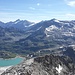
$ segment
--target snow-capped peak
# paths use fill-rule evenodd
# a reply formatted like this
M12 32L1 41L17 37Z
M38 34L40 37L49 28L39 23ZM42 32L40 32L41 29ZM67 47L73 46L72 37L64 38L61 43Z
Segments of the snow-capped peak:
M59 20L54 18L55 19L51 19L51 21L57 22L61 22Z
M20 22L20 19L18 19L13 23L18 24L16 23Z

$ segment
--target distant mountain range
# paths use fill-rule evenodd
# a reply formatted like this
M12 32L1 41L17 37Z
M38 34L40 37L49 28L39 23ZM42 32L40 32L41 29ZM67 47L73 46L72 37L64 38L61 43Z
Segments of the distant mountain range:
M30 22L26 20L19 20L19 19L13 22L10 22L6 23L0 22L0 51L4 51L11 52L24 55L33 54L31 55L36 56L40 55L53 53L54 54L58 54L62 55L64 50L65 50L65 47L68 46L73 46L74 49L75 45L74 47L75 43L75 20L67 21L65 21L54 19L42 21L38 23Z
M10 28L11 27L16 28L21 30L25 30L26 28L31 26L34 25L34 22L30 22L26 20L22 20L18 19L16 21L12 22L13 21L5 23L4 23L0 21L0 26L4 28Z
M3 75L8 75L6 74L12 75L10 74L14 75L18 74L23 75L55 75L74 75L75 73L75 20L67 21L65 21L54 19L42 21L38 23L30 22L26 20L19 20L19 19L13 22L10 22L6 23L0 22L0 57L3 58L10 58L15 57L16 54L19 54L26 57L27 58L31 58L31 59L23 61L22 63L14 67L12 67L2 74ZM49 55L50 54L52 55ZM41 57L38 57L39 56ZM33 58L34 57L36 58Z

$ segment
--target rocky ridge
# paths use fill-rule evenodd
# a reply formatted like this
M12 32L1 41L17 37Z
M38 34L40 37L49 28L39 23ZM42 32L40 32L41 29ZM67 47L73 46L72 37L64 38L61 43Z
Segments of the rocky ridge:
M10 68L11 69L5 70L7 71L2 74L0 75L75 75L75 63L74 65L73 60L66 56L59 56L49 55L45 55L47 56L43 56L29 59L20 64Z

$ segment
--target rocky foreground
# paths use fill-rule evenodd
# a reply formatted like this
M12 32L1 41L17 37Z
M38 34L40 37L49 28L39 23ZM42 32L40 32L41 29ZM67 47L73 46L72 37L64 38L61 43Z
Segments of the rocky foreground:
M75 65L72 60L73 59L68 58L70 57L62 56L57 56L51 55L48 55L44 56L35 58L29 59L18 65L10 68L11 69L7 69L6 72L5 72L2 74L0 75L75 75Z
M0 75L5 71L7 71L5 70L11 67L12 66L8 66L4 67L0 67Z

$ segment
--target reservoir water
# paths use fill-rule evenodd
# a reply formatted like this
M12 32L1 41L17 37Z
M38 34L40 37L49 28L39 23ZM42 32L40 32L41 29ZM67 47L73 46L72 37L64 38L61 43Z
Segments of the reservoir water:
M23 58L21 58L17 57L17 58L8 59L4 60L6 59L0 59L0 67L10 66L19 64L20 63L23 61Z

